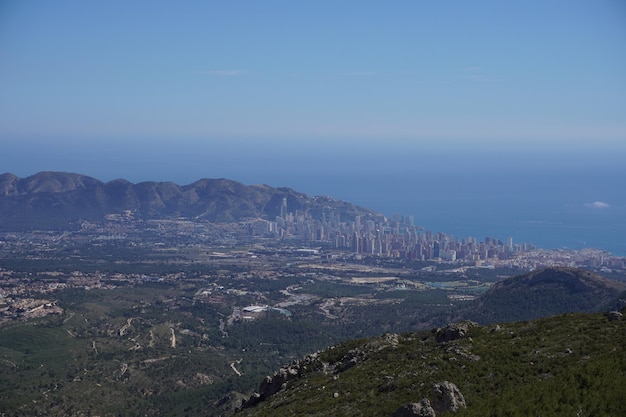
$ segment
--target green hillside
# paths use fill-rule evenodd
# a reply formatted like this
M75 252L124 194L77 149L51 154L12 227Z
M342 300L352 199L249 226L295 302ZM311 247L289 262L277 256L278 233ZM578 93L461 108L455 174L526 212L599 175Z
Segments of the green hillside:
M391 416L401 405L427 399L434 405L433 385L447 380L457 386L467 405L455 414L460 417L481 416L626 416L626 321L609 315L576 313L531 321L503 324L493 327L481 327L469 321L437 331L397 335L387 334L379 338L347 342L306 358L283 369L282 376L287 385L276 387L276 382L282 382L280 373L274 376L274 389L280 389L275 395L262 398L272 392L272 384L265 380L259 404L241 411L243 416L303 415L312 416Z
M458 319L469 319L485 324L514 321L528 320L571 312L593 312L608 311L608 305L619 297L619 293L625 290L625 285L621 282L605 278L595 273L580 268L549 267L536 270L500 281L493 285L486 293L468 306L461 309L457 315Z

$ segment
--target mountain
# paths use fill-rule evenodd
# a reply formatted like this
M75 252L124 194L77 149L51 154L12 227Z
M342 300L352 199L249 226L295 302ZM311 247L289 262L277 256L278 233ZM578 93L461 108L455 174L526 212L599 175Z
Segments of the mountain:
M283 415L329 416L435 416L456 414L463 417L482 416L584 416L609 416L626 415L626 404L623 400L626 383L626 322L619 311L603 315L580 313L563 315L532 321L503 324L489 328L467 321L422 333L388 334L378 338L346 342L296 361L263 380L257 393L245 403L239 415L257 417Z
M623 283L607 279L591 272L578 268L551 267L537 270L503 280L494 284L485 294L463 309L457 314L457 319L469 319L485 324L509 321L527 320L570 312L595 312L606 309L608 305L616 299L625 288Z
M78 220L98 220L108 213L118 213L129 210L133 212L135 218L160 218L173 216L215 222L232 222L250 218L273 220L280 214L284 198L289 212L304 211L315 219L333 213L343 219L353 219L356 214L367 218L379 215L378 213L327 197L311 197L288 188L275 188L265 185L248 186L228 179L202 179L190 184L181 186L171 182L143 182L136 184L120 179L104 183L91 177L72 173L54 172L41 172L26 178L21 178L9 173L0 175L0 228L17 230L52 226L61 227Z

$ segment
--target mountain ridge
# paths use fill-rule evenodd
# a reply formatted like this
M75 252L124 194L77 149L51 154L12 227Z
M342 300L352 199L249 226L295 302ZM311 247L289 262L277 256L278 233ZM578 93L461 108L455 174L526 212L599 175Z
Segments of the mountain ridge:
M200 179L190 184L180 185L170 182L158 182L148 181L132 183L124 179L116 179L105 183L92 177L74 173L44 171L25 178L20 178L10 173L0 175L0 228L30 228L40 226L59 226L82 219L101 219L105 214L131 210L138 218L154 218L178 216L214 222L234 222L249 218L261 218L272 221L279 215L284 199L290 212L305 211L315 218L334 210L343 218L352 218L356 215L367 217L381 216L380 213L327 197L313 197L286 187L275 188L268 185L245 185L239 182L223 178L215 179Z

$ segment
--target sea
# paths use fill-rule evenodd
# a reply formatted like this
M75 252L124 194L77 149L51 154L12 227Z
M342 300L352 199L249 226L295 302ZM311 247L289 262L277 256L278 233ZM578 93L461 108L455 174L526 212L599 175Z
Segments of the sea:
M455 142L424 144L410 141L308 140L178 140L162 138L160 140L68 141L8 142L4 144L4 171L25 177L44 170L74 172L92 176L104 182L123 177L131 182L152 181L171 181L181 185L188 184L202 178L229 178L248 185L265 184L275 187L287 187L311 195L325 195L378 211L388 216L412 216L416 225L460 238L473 237L481 241L487 237L534 245L546 249L572 249L595 248L607 251L616 256L626 256L626 147L611 149L587 145L533 146L517 147L501 144L478 146Z
M488 237L506 241L510 236L516 244L524 242L544 249L574 249L595 248L605 250L616 256L626 256L626 202L621 187L614 188L614 173L598 170L587 174L525 171L488 172L482 171L449 171L433 168L425 172L421 170L408 170L397 173L392 169L386 172L364 172L359 175L345 175L338 177L319 173L316 178L294 178L290 180L294 189L316 191L381 212L389 216L412 216L416 225L435 232L442 232L459 238L474 237L481 241Z

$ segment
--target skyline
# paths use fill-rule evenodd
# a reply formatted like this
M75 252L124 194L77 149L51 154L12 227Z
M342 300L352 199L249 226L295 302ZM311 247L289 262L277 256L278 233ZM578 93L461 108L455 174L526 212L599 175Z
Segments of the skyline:
M0 139L78 139L84 146L115 138L131 140L192 138L207 145L217 139L284 140L401 140L428 145L440 141L467 145L527 147L592 143L624 149L626 132L626 7L618 1L497 2L492 1L433 3L401 1L391 4L379 2L243 2L226 4L215 2L187 2L183 5L166 2L5 2L0 8L0 87Z
M93 2L63 1L7 1L0 4L0 171L26 177L41 171L76 172L102 180L171 181L182 185L204 178L228 178L247 184L285 186L310 195L325 195L390 214L414 215L420 225L452 234L510 236L552 247L596 245L626 255L622 237L626 232L626 196L622 191L626 173L626 5L619 0L499 2L495 1L399 2L203 2L121 1Z
M14 161L12 148L2 150L8 161L3 166L23 178L29 176L52 159L57 164L51 169L85 174L106 182L120 178L136 183L144 181L170 181L184 186L203 178L228 178L250 185L263 183L276 187L289 187L312 196L323 195L378 211L390 217L396 214L414 216L416 223L428 229L460 237L513 237L516 242L525 241L543 248L595 248L607 250L618 256L626 256L626 196L623 192L623 181L626 176L623 154L602 152L603 158L592 158L580 152L540 153L540 157L532 158L532 152L484 153L480 150L470 153L459 150L399 153L401 149L386 148L359 150L355 154L331 152L333 148L311 147L294 153L292 148L249 149L242 155L237 155L238 143L229 143L214 150L206 149L202 152L182 146L156 150L125 147L126 153L117 148L96 147L86 156L84 150L71 148L37 147L36 158L24 164ZM26 151L24 145L16 151Z

